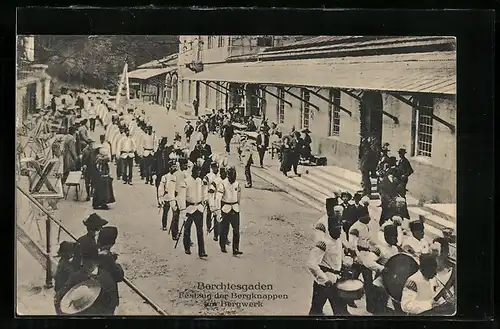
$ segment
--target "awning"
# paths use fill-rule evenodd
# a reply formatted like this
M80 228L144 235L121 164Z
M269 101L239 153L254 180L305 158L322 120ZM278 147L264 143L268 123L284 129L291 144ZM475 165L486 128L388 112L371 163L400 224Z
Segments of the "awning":
M129 72L128 73L128 78L140 79L143 80L169 72L174 70L176 68L172 67L168 67L170 68L147 69L140 69Z
M432 53L420 53L357 57L330 58L303 60L290 60L238 63L225 63L188 77L189 80L206 81L220 81L259 84L320 87L388 91L413 92L448 94L456 94L456 52L434 52Z

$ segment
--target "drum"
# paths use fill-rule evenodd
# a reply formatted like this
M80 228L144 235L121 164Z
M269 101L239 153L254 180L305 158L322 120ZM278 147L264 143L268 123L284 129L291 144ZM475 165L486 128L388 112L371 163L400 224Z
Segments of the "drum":
M391 298L398 302L401 302L402 294L404 286L409 277L414 274L419 270L419 266L415 259L411 255L404 253L400 253L389 258L385 265L385 267L381 274L383 284L387 292Z
M355 279L341 279L335 284L339 292L339 296L348 302L353 302L362 298L364 294L363 283L362 281Z
M97 277L94 276L76 285L66 292L62 298L59 307L60 311L60 315L76 315L83 314L91 308L95 303L99 297L101 293L102 288L100 283Z

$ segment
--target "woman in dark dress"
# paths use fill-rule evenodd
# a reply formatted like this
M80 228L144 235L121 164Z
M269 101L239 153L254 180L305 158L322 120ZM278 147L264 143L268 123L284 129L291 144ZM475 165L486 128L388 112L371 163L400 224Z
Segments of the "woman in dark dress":
M287 177L287 173L291 170L292 164L292 151L291 147L290 138L289 136L285 136L283 139L283 143L281 146L280 155L281 153L281 164L280 171Z
M109 174L110 174L109 163L110 159L105 149L104 148L100 148L96 159L95 176L93 183L94 183L94 193L92 203L93 209L108 209L108 204L115 202L112 183L112 179Z
M307 161L310 159L311 155L311 146L312 140L309 134L312 132L307 128L302 131L303 135L304 133L304 137L302 140L302 158Z

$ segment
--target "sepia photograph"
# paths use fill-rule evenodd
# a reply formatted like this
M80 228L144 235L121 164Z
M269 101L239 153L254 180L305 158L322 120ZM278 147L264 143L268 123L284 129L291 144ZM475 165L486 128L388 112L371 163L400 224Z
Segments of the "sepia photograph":
M456 149L457 39L452 36L204 35L40 35L17 35L16 86L16 203L15 288L17 316L368 316L451 316L456 314L456 244L457 154Z

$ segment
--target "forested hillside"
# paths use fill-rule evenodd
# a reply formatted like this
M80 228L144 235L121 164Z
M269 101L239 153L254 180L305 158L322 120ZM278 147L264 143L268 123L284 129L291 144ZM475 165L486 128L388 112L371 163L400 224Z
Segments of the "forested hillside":
M73 85L83 85L94 88L103 88L112 89L117 85L118 77L126 61L131 71L138 66L154 59L162 58L178 51L178 36L154 36L136 35L96 36L49 36L39 35L35 39L36 62L49 65L47 72L57 80Z

